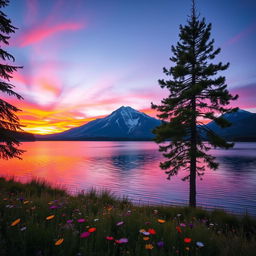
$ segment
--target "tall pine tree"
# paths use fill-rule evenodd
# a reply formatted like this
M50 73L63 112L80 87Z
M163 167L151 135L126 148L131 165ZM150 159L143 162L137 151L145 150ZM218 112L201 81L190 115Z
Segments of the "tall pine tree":
M20 158L20 156L23 152L23 150L18 149L19 143L15 137L16 132L21 130L21 126L17 117L16 112L20 110L11 104L0 98L0 158L7 159L11 158L16 157ZM0 0L0 56L1 60L0 69L0 91L7 94L11 96L17 97L19 99L23 99L20 95L13 91L14 86L9 82L12 77L12 73L16 71L20 67L9 65L10 61L14 62L15 60L13 56L3 49L3 45L9 45L10 34L14 33L16 28L12 24L11 20L3 13L1 9L9 4L9 0Z
M160 112L158 117L164 121L161 125L154 130L156 142L160 144L159 150L167 160L160 163L160 167L168 174L168 180L172 176L177 175L180 170L184 170L188 171L183 180L189 179L190 185L189 205L196 208L196 177L203 175L207 167L211 169L217 169L218 165L213 156L207 153L211 147L218 147L227 149L233 146L204 125L204 119L213 120L223 128L232 125L220 115L238 110L237 109L228 107L231 100L235 100L239 96L232 96L227 89L224 76L218 76L217 72L226 70L229 66L229 63L225 64L219 63L215 64L211 62L220 52L220 48L214 49L214 40L210 38L212 24L206 24L205 19L200 19L196 12L194 0L192 2L192 10L185 26L180 25L179 42L171 48L173 55L170 59L174 65L170 68L164 68L163 71L171 79L167 80L159 80L159 83L162 88L167 88L169 92L169 96L161 101L160 105L152 104L152 108ZM207 137L208 143L203 140Z

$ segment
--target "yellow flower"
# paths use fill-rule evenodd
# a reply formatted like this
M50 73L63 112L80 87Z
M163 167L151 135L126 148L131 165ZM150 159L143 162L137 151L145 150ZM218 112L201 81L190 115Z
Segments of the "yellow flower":
M56 215L51 215L47 217L46 216L46 220L50 220L54 218L55 216Z
M152 250L154 248L152 244L146 244L145 247L145 249L150 250Z
M162 219L158 219L158 222L161 223L165 223L166 221Z
M21 219L19 218L17 219L11 223L11 226L14 226L18 224L19 222L20 224Z
M143 237L143 240L146 241L150 239L149 237Z
M62 244L64 240L64 238L61 238L55 242L55 246L58 246Z

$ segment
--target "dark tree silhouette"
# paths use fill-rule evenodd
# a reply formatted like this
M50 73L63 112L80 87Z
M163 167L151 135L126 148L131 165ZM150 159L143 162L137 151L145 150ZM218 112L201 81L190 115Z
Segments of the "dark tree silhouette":
M190 188L189 205L196 208L196 175L202 176L207 167L211 169L217 169L218 165L215 161L215 158L207 153L211 147L218 147L228 149L234 145L227 142L205 126L203 121L204 119L213 120L222 127L227 127L231 125L228 121L221 117L222 114L238 110L235 108L228 108L230 101L237 99L238 96L232 96L228 91L224 76L218 76L217 73L228 69L229 63L225 64L219 63L215 64L211 62L220 51L220 48L214 49L214 40L210 38L212 24L206 24L205 19L199 19L199 15L196 14L195 4L192 0L192 10L185 26L180 25L179 42L171 48L173 55L170 59L173 63L172 67L168 69L164 68L163 71L167 76L171 76L169 80L159 80L159 83L162 88L167 88L169 92L169 96L161 101L160 105L152 104L152 107L161 113L157 116L164 121L161 125L154 130L156 142L160 144L159 149L167 160L164 162L160 163L160 167L168 173L168 180L172 176L178 174L179 170L187 170L188 174L182 180L190 180ZM207 137L208 143L202 141Z
M7 159L15 157L20 158L20 156L24 151L17 148L19 145L15 135L17 132L22 130L17 116L15 113L20 110L11 104L0 98L0 158ZM9 4L9 0L0 0L0 56L1 60L0 69L0 91L7 94L11 96L17 97L19 99L23 99L20 95L13 91L14 86L11 84L9 82L12 77L12 73L16 71L22 67L15 66L8 64L12 61L13 63L16 59L10 54L7 51L3 50L3 45L9 45L10 34L14 33L16 28L12 24L11 20L3 13L1 9Z

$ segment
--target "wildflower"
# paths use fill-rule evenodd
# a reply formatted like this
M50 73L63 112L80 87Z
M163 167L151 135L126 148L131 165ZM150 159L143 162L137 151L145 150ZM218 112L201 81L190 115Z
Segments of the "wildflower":
M60 239L55 242L55 246L58 246L62 244L64 240L64 238L62 238Z
M142 233L147 231L144 229L140 229L139 232Z
M52 205L51 204L50 209L55 209L60 208L56 205Z
M124 243L128 243L128 238L121 238L120 240L119 238L119 243L122 243L120 244Z
M176 229L178 233L182 233L182 231L180 227L178 226L176 226Z
M186 227L186 224L182 223L180 223L181 228L182 227Z
M22 203L24 204L28 204L30 202L27 200Z
M158 222L161 223L165 223L166 221L162 219L158 219Z
M146 244L145 247L145 249L150 250L152 250L154 248L152 244Z
M83 218L79 219L76 221L79 223L84 223L85 221L85 219Z
M163 241L159 241L158 243L157 241L157 245L160 249L161 248L164 246L164 242Z
M96 231L96 228L94 227L90 228L89 228L88 232L92 233Z
M203 243L198 241L197 243L196 241L196 245L200 248L204 247L204 244Z
M155 235L156 233L156 232L153 228L149 228L151 229L148 229L148 231L151 235Z
M193 224L191 223L190 222L189 226L192 230L193 227Z
M25 226L21 228L20 227L20 231L24 231L28 228Z
M177 217L179 217L183 214L178 213L180 214L177 214Z
M95 220L94 218L94 222L100 221L99 220L97 217Z
M107 240L111 241L114 240L114 237L110 236L107 236L106 239Z
M150 235L150 232L144 231L146 232L142 232L143 235L148 236Z
M184 242L187 243L191 243L192 239L190 238L184 238Z
M85 238L89 237L91 233L89 232L84 232L80 234L80 238Z
M124 222L122 221L119 222L115 225L120 226L124 224Z
M156 208L153 212L154 214L158 214L158 210Z
M19 222L20 224L21 219L19 218L17 219L11 223L11 226L14 226L18 224Z
M51 215L47 217L46 216L46 220L50 220L54 218L55 216L56 215Z
M189 251L191 249L189 247L185 247L185 250Z
M65 222L69 224L73 223L73 220L70 219Z
M147 235L146 237L143 237L144 242L145 241L148 241L150 239Z

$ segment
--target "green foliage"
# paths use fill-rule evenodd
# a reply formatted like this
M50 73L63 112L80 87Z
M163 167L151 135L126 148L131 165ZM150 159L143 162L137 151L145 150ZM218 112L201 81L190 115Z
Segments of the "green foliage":
M248 215L242 216L235 216L220 210L209 211L199 208L134 205L126 200L119 199L107 191L98 192L94 190L74 196L68 195L64 190L52 188L45 182L36 180L26 184L17 183L12 179L8 181L2 178L0 182L0 255L7 256L53 255L58 256L104 255L114 256L128 255L132 256L143 255L159 256L170 255L203 255L208 256L241 255L254 255L256 248L256 220ZM80 238L81 233L88 231L92 227L97 229L88 238ZM146 235L142 233L141 229L145 230L154 229L156 234ZM121 238L128 238L128 243L120 244L116 241ZM64 239L63 243L57 246L55 244L60 238ZM191 243L185 243L183 238L192 238ZM205 244L201 248L196 245L197 241ZM146 248L147 243L153 246L152 250ZM20 218L20 222L12 226L13 222ZM46 217L54 215L53 219L47 220ZM164 242L163 246L159 246L157 242ZM107 241L106 236L115 238ZM150 240L143 240L147 236ZM79 223L79 219L85 221Z
M228 91L224 76L218 76L218 72L226 70L229 66L229 63L225 64L221 63L213 63L214 58L220 53L220 48L214 50L214 40L210 38L212 24L206 24L204 17L202 20L196 14L195 6L193 0L192 13L188 20L186 25L180 25L179 41L176 46L172 46L171 50L173 55L170 59L173 65L168 69L164 67L163 72L170 78L167 80L159 80L160 87L167 89L169 94L167 98L163 98L160 105L152 104L152 108L159 112L158 117L163 120L162 124L154 130L156 136L155 141L160 144L160 150L167 160L159 165L166 173L169 179L181 169L189 171L183 180L190 179L190 205L195 206L196 187L195 184L196 175L202 176L206 168L215 169L219 166L215 161L215 158L207 153L211 147L219 147L227 149L233 146L204 125L204 119L214 121L223 128L232 125L220 115L238 110L228 107L231 101L237 99L238 96L232 96ZM207 137L208 143L204 143Z
M17 148L19 145L19 143L15 136L15 132L22 130L16 112L20 110L11 104L0 98L0 158L7 159L15 157L20 158L20 156L24 151ZM13 85L9 83L9 82L12 77L12 73L16 71L19 67L8 64L11 61L15 61L14 57L6 51L2 49L2 44L9 45L10 34L14 33L16 28L12 24L10 19L0 10L0 45L1 43L0 52L0 59L2 60L0 66L0 92L8 94L9 96L13 96L19 99L23 99L20 95L13 91ZM7 0L0 0L0 8L6 7L10 1ZM3 63L7 61L7 64Z

